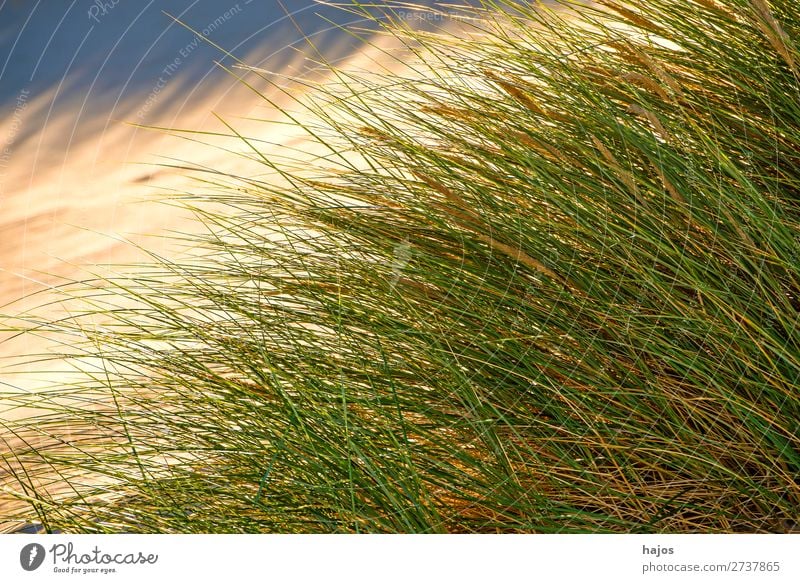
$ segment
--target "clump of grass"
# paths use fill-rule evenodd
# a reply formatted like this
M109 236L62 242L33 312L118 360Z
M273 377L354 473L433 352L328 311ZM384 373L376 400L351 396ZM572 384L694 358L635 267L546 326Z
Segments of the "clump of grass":
M29 423L5 426L18 442L2 459L16 478L15 489L46 529L74 532L672 532L786 531L795 527L800 510L800 193L799 5L793 0L649 0L645 2L604 2L554 12L528 3L488 3L457 34L386 28L417 55L402 72L355 76L336 71L339 83L316 87L308 133L326 152L309 164L275 163L252 141L241 138L281 181L209 175L216 194L187 197L210 234L189 239L198 259L163 260L126 278L89 283L82 313L39 329L86 340L70 353L85 369L85 379L34 397L51 410Z

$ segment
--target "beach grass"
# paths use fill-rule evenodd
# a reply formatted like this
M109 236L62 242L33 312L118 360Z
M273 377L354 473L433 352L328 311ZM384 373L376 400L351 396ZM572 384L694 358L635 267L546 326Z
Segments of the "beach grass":
M25 506L11 518L64 532L403 532L426 533L483 532L785 532L797 528L800 511L800 51L800 6L793 0L611 0L552 9L535 3L506 2L440 13L442 25L416 30L387 8L382 30L407 50L385 53L370 73L332 69L327 83L307 83L304 117L287 114L287 122L303 128L314 156L270 155L226 122L246 156L263 164L264 175L238 177L195 168L203 187L169 200L192 209L208 231L203 235L171 235L188 250L179 260L158 257L121 275L65 285L69 314L59 321L39 321L29 313L10 327L63 339L63 360L83 372L76 378L35 394L10 394L5 400L39 408L35 418L1 424L6 486ZM234 68L231 74L263 76L267 74Z

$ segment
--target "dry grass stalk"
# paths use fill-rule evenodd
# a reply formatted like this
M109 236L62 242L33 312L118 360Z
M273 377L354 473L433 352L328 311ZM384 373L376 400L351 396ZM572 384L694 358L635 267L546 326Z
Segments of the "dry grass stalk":
M654 164L654 167L665 189L681 208L685 208L687 204L686 199L682 196L660 168Z
M628 111L632 114L643 117L652 125L658 134L660 134L663 139L668 142L670 141L670 136L657 116L652 112L637 104L629 104Z
M663 36L665 33L664 29L636 12L625 6L612 0L598 0L598 3L607 7L621 15L632 24L639 28L647 30Z
M457 218L459 225L470 230L478 240L483 242L493 249L521 263L534 271L538 272L575 290L576 286L518 247L514 247L496 240L491 235L487 235L477 230L479 223L488 229L487 225L481 220L479 216L468 208L464 200L438 181L415 172L415 176L428 186L441 194L459 210L448 209L439 207Z
M626 81L640 86L656 94L664 101L668 101L669 97L666 91L657 83L645 75L635 72L625 73L622 78Z
M783 28L774 16L771 10L765 0L751 0L751 5L757 15L757 24L769 41L772 46L784 60L796 77L798 73L793 54L794 50L788 37Z
M592 135L591 139L596 148L613 168L618 175L620 179L636 198L639 199L637 186L633 175L622 167L611 152L599 139ZM640 201L644 204L646 201Z
M638 65L643 65L653 73L661 82L672 90L675 95L682 97L683 93L680 85L676 79L671 75L660 65L654 61L651 57L628 42L611 41L609 45L616 49L627 62Z

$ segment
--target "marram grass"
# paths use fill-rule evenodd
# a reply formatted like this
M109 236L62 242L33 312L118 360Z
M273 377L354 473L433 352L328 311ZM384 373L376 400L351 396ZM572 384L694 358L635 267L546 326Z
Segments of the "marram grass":
M248 155L282 180L206 174L207 193L184 196L209 228L206 236L188 238L197 260L158 260L128 276L71 286L84 311L57 322L38 322L34 331L67 338L85 376L43 394L6 397L40 406L37 419L4 424L6 489L26 504L12 519L41 521L45 529L72 532L781 532L797 529L800 504L800 4L793 0L648 0L597 3L554 12L531 3L505 3L467 12L459 32L415 32L387 26L417 56L401 71L355 76L335 72L336 83L314 88L306 131L324 153L309 164L269 158L244 136Z

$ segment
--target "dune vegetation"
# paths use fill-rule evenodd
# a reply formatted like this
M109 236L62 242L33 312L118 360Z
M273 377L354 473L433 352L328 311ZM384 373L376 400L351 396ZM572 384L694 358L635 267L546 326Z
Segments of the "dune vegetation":
M302 126L314 155L265 156L260 141L227 129L265 174L243 177L194 168L204 187L169 199L192 209L208 230L201 236L168 235L188 249L180 261L159 257L120 276L72 283L61 290L72 309L59 322L22 315L28 332L62 338L64 361L82 373L43 392L7 396L18 406L38 406L36 417L3 424L5 488L26 505L10 519L40 522L46 530L68 532L529 532L784 532L799 528L800 479L800 5L795 0L603 0L590 6L564 3L557 11L531 2L493 2L440 16L448 25L415 29L387 8L380 33L404 44L406 52L387 52L371 73L336 70L304 98L305 118L287 114L286 123Z

